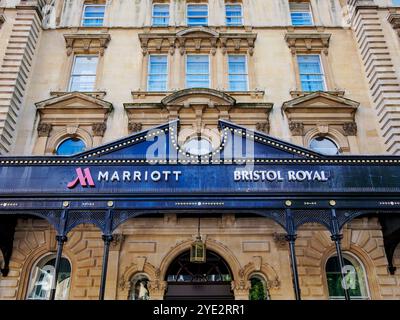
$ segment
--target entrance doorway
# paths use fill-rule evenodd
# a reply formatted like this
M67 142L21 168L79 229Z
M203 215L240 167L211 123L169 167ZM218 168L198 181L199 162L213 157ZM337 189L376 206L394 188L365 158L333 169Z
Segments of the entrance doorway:
M231 288L232 274L228 265L219 255L211 251L207 251L205 263L190 263L190 252L187 251L176 258L171 264L167 271L166 280L168 284L166 293L164 297L165 300L233 300L234 296Z

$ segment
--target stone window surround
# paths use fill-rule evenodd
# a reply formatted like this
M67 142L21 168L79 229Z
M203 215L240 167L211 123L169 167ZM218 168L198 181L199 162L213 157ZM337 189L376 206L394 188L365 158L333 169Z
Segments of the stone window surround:
M342 94L343 90L340 90L336 84L334 79L334 75L328 58L329 46L331 34L318 32L315 33L311 32L305 33L301 32L289 32L285 34L285 39L291 52L292 59L293 73L295 77L296 88L290 91L291 96L294 97L300 96L306 94L301 88L300 73L297 60L297 55L315 54L320 56L325 79L326 91L339 94Z
M167 82L169 86L168 90L173 91L185 88L185 72L186 54L208 54L210 57L210 87L223 91L228 89L229 85L228 80L228 54L238 54L245 55L247 59L248 75L248 86L251 90L256 88L253 56L254 50L254 45L257 35L250 33L220 33L213 29L206 27L194 27L182 30L176 33L147 33L139 34L143 56L141 88L137 91L147 91L148 55L155 54L163 54L168 55L168 70L179 70L179 77L173 77L171 72L169 72Z
M101 144L105 132L107 127L106 123L110 112L112 111L112 104L103 100L97 99L89 95L75 92L76 93L67 93L62 96L57 96L35 104L40 118L37 129L38 134L36 143L34 147L34 154L45 154L52 155L63 140L72 137L76 137L83 140L87 148L91 148ZM81 115L78 122L76 116L77 112ZM72 100L72 105L67 104ZM80 103L75 102L80 101Z
M95 92L105 92L105 90L99 89L98 86L102 81L102 77L104 66L104 53L112 37L107 33L71 33L69 34L64 34L64 37L66 44L67 63L64 64L63 69L60 75L59 86L51 91L54 92L68 92L69 88L70 78L72 70L74 64L75 56L84 55L97 55L98 57L95 86Z
M282 106L282 111L286 114L288 121L289 129L292 135L293 143L303 146L307 148L310 144L311 140L317 136L323 136L332 139L337 145L341 153L358 153L358 145L356 140L357 132L357 126L355 116L359 103L346 98L340 97L324 92L316 92L285 102ZM323 105L320 106L312 104L308 106L306 104L321 98L332 99L332 107Z

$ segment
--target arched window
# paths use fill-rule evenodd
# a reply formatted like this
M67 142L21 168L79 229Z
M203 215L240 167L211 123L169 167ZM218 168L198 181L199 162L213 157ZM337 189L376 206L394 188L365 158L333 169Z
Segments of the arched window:
M364 268L360 261L352 255L344 254L344 260L345 268L344 273L346 274L345 279L345 283L342 283L342 279L341 272L337 256L333 256L329 258L326 264L326 273L329 295L329 299L344 299L344 284L348 288L351 299L369 299L368 288Z
M252 275L250 278L251 288L250 286L249 296L249 300L267 300L269 299L269 295L267 285L265 280L262 276L256 275Z
M86 147L85 143L80 139L76 137L72 137L64 140L59 144L56 150L56 154L59 155L65 155L63 156L71 155L84 151Z
M212 146L211 142L207 139L203 137L198 137L190 139L183 145L183 150L188 153L195 155L204 155L208 154L213 151L212 150Z
M339 149L336 144L335 142L328 138L320 136L316 136L318 137L313 138L310 143L310 148L315 151L323 154L330 155L335 155L339 154Z
M31 274L28 290L27 299L42 300L49 300L55 269L55 261L56 259L54 255L50 255L41 259L34 267ZM64 300L68 299L70 285L71 271L71 266L69 262L66 258L61 258L60 265L56 287L55 300Z
M142 274L141 275L137 275L132 278L131 283L131 287L129 295L131 301L132 300L149 300L150 298L149 294L148 285L149 280L147 276Z

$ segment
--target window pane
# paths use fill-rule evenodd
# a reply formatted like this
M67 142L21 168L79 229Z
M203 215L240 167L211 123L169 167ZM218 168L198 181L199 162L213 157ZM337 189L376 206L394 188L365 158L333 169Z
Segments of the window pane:
M325 89L324 77L321 66L320 57L317 55L300 55L296 58L298 59L298 64L300 76L300 79L303 91L324 91Z
M237 55L231 55L228 57L229 71L229 90L234 91L244 91L248 90L247 79L246 57Z
M69 138L65 140L57 147L56 153L58 155L72 155L84 151L86 147L84 143L81 139L77 138Z
M29 285L27 299L43 300L48 300L50 297L50 293L54 275L55 271L55 258L50 259L47 257L40 262L36 265L32 273ZM71 266L68 260L64 258L61 258L59 271L56 285L56 289L55 300L63 300L68 299L68 295L69 291L70 283Z
M153 6L153 25L158 26L164 26L168 25L169 21L169 5L166 5L158 4Z
M327 138L321 137L317 137L313 139L312 139L310 143L310 148L315 151L323 154L330 155L335 155L339 154L339 151L337 145L331 140Z
M310 5L308 2L291 2L289 3L291 14L292 25L296 26L313 25L313 24Z
M93 57L83 56L78 56L75 58L75 62L73 71L73 75L89 74L94 75L96 74L96 70L97 66L98 58L94 56Z
M84 14L82 22L83 27L84 26L101 26L103 25L105 9L105 6L99 5L86 5L84 9Z
M72 76L71 80L70 91L76 91L89 92L94 91L94 87L96 76Z
M226 5L226 24L229 26L238 25L242 25L242 6L240 5Z
M193 87L209 87L209 60L208 56L204 55L187 55L186 74L186 80L188 88Z
M94 56L76 56L75 59L74 66L72 71L69 91L94 91L95 82L96 78L96 71L97 67L98 57Z
M190 26L208 25L208 6L206 5L188 5L187 8L187 24Z
M167 56L163 55L151 55L149 58L149 62L148 85L148 91L167 91L167 81L168 71L167 60Z
M355 271L351 274L348 274L346 278L348 280L346 283L350 297L353 298L364 299L368 298L365 276L362 268L359 263L354 263L348 259L344 258L344 263L348 270L352 269ZM328 285L329 297L332 299L344 299L344 287L342 281L342 276L338 260L336 256L329 258L326 265L326 273ZM352 260L355 262L353 258Z
M251 287L249 293L249 300L266 300L267 298L266 290L266 286L264 282L260 279L257 277L253 277L250 279Z

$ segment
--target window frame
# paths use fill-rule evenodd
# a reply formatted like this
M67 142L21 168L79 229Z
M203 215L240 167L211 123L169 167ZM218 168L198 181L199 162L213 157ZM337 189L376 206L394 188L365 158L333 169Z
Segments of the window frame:
M291 26L296 27L308 27L315 26L314 15L313 16L312 6L310 2L311 1L299 1L300 2L307 3L308 5L308 9L310 10L306 11L309 13L311 22L310 24L303 24L297 25L293 24L293 22L292 13L296 13L306 12L304 11L292 11L292 9L290 7L290 3L296 3L297 1L289 1L289 10L291 22Z
M203 2L197 3L190 3L190 2L186 4L186 25L189 27L200 27L209 26L209 7L208 3L201 3ZM191 6L206 6L207 10L206 20L206 24L189 24L189 8ZM191 18L200 18L204 16L192 16Z
M104 27L105 18L106 8L106 4L94 4L86 3L85 5L84 3L81 19L81 26L84 27ZM87 20L94 20L97 18L86 18L85 20L85 16L86 8L88 7L104 7L104 12L102 20L102 25L98 25L88 26L84 24L84 21Z
M167 92L169 88L169 64L168 57L170 56L167 54L149 54L148 57L147 76L146 85L147 83L147 91L152 92ZM166 65L167 63L166 70L166 78L165 83L166 81L166 87L165 91L155 90L150 90L150 75L151 61L151 57L153 56L162 56L166 57Z
M83 138L77 135L73 135L69 136L66 136L64 137L59 141L54 149L54 154L57 156L71 156L75 154L78 154L87 150L88 150L88 148L87 144ZM78 140L82 141L85 147L82 151L68 155L61 155L57 154L57 151L61 144L70 139L75 139L80 139Z
M246 76L246 89L244 90L239 90L242 91L249 91L249 75L248 62L248 58L246 54L228 54L227 56L228 74L228 91L236 91L238 90L233 90L231 89L230 80L231 72L230 74L229 58L232 56L239 56L244 57Z
M297 68L298 72L299 82L301 89L302 92L311 92L309 93L320 91L324 92L328 90L327 83L326 74L321 55L320 53L313 53L309 54L297 53L296 56ZM299 60L298 59L299 56L318 56L319 65L320 67L320 71L322 76L322 80L323 90L309 91L304 90L303 85L301 78L302 73L301 73Z
M37 299L29 298L29 294L30 294L29 290L31 286L31 282L33 281L32 276L33 278L35 268L37 268L39 264L43 264L43 266L45 265L51 260L56 258L56 255L53 253L47 253L37 258L35 262L30 268L28 280L26 288L25 297L26 300L35 301L49 301L49 299ZM66 301L70 299L71 290L72 286L72 279L73 269L71 260L65 255L63 253L61 258L62 258L67 260L69 264L70 268L70 272L69 275L70 281L68 290L68 294L66 298ZM47 262L42 262L45 261Z
M157 3L157 2L152 4L152 12L151 21L151 25L155 27L165 27L169 26L170 22L170 4L168 3ZM157 6L167 6L168 8L168 20L166 24L158 25L160 24L154 24L154 18L157 16L154 16L154 8Z
M190 54L186 54L185 61L185 89L199 88L197 87L189 87L188 84L188 57L191 56L207 56L208 60L208 87L204 87L207 88L211 88L211 66L210 55L208 54L194 54L188 53Z
M225 3L225 22L226 26L233 26L231 27L243 26L244 24L243 6L243 4L241 3L234 3L229 2ZM227 7L228 6L238 6L241 8L240 23L238 24L228 24Z
M81 92L92 92L96 90L96 86L98 74L99 61L100 59L98 54L75 54L73 58L73 61L71 71L69 76L68 89L67 91L70 92L76 92L74 91ZM95 76L94 82L93 85L93 90L89 91L79 91L77 90L71 91L72 85L72 80L74 76L74 71L76 64L76 59L80 57L95 57L97 58L96 69L94 76ZM92 76L94 75L87 74L83 75L79 75L82 76Z
M343 253L343 257L351 262L354 268L354 262L352 261L355 261L361 269L363 273L363 279L365 287L366 292L366 296L356 297L351 297L351 300L371 300L371 292L367 274L365 266L361 259L359 258L354 254L348 251L344 251ZM333 300L331 301L340 300L344 300L346 296L337 296L331 297L329 291L328 278L326 270L327 262L328 264L329 259L334 258L338 259L337 258L337 256L336 252L330 255L326 260L324 266L323 272L325 277L326 293L327 291L328 300Z
M337 152L335 155L340 155L342 154L340 146L336 140L329 136L324 136L320 135L316 134L318 135L314 135L310 140L307 147L311 150L318 153L329 156L332 154L327 154L318 150L314 149L311 147L311 143L319 137L330 141L336 146Z

